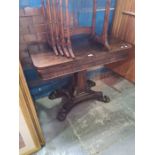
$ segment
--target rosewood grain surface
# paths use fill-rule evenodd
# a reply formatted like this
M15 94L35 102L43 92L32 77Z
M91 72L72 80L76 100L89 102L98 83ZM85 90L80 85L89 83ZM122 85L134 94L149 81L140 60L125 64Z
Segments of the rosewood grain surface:
M69 59L65 57L59 56L55 56L53 52L51 51L41 51L37 53L30 50L30 54L32 59L33 64L42 78L45 80L51 79L81 71L92 67L111 63L126 59L132 46L129 44L122 41L116 40L111 40L110 43L111 49L112 50L108 51L100 46L100 44L93 43L89 41L84 39L85 40L79 41L75 40L76 44L72 44L75 46L73 46L74 52L76 56L76 59Z

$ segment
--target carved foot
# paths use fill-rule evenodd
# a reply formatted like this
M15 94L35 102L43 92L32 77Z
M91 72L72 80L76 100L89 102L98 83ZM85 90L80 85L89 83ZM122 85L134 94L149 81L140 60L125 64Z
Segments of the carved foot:
M105 103L109 103L110 101L110 100L109 96L105 95L104 96L102 92L98 92L94 91L91 90L94 95L95 93L95 98L93 98L97 100Z
M105 95L104 97L103 95L103 102L105 103L109 103L110 102L110 98L109 97Z
M96 86L96 83L95 82L91 80L87 80L87 84L88 88L90 88Z
M66 110L62 108L58 113L57 115L57 119L60 121L64 121L65 120L67 115L67 111Z
M61 97L65 97L70 99L71 97L69 91L67 90L61 89L63 90L57 90L49 94L48 98L52 100L53 99Z

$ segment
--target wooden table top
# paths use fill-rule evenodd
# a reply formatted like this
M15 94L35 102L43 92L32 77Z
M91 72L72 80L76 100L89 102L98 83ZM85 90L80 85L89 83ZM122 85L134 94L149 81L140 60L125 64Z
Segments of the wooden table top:
M33 64L43 79L46 80L62 76L90 68L91 67L102 65L118 61L123 60L127 58L129 50L133 47L129 44L119 40L112 39L110 42L111 49L109 52L100 45L95 43L95 44L85 39L79 41L75 39L75 45L73 42L73 50L75 54L76 58L75 59L63 57L64 56L55 56L53 52L49 49L43 50L36 52L30 51L30 53Z

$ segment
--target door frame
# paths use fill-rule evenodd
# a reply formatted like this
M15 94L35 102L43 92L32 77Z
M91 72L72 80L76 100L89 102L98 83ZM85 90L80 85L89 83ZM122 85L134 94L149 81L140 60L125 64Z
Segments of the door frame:
M40 149L42 145L46 144L45 143L45 140L43 134L37 114L30 92L25 78L21 64L19 64L19 105L24 117L28 127L31 134L32 140L33 138L34 143L36 146L37 147L32 150L28 151L29 152L34 152Z

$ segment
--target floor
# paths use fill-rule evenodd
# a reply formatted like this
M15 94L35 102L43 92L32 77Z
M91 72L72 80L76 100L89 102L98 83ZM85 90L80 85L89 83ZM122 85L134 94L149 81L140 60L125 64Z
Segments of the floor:
M96 85L92 90L101 90L111 98L111 102L107 104L97 101L88 101L80 105L79 105L70 112L65 122L61 122L57 121L55 117L60 106L61 99L57 99L52 101L46 97L38 100L36 102L37 109L40 119L46 141L46 145L38 152L34 155L134 155L135 149L135 133L134 135L135 127L135 119L134 115L135 109L135 89L134 84L113 73L109 76L103 79L96 79Z

